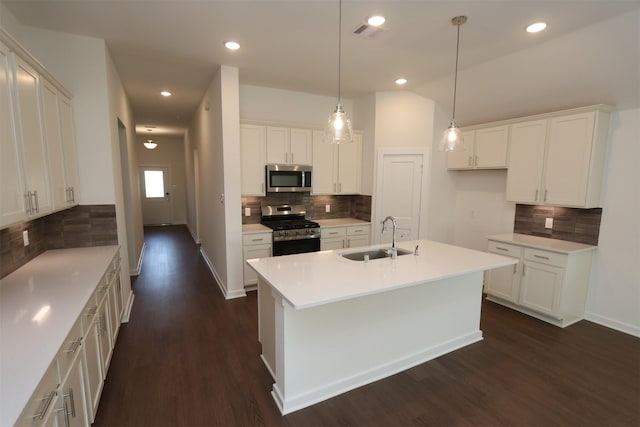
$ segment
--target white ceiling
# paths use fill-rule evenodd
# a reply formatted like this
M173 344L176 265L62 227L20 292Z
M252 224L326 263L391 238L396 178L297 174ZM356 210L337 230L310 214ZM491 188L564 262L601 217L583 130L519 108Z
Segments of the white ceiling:
M450 18L464 13L470 20L461 28L460 65L457 117L461 125L596 103L609 103L621 108L640 107L640 0L428 0L343 0L343 22L342 97L352 98L376 91L398 90L393 81L398 75L410 79L405 87L451 108L456 32ZM1 0L23 25L105 39L140 126L148 124L163 127L185 128L219 65L238 66L241 83L332 96L337 96L338 0L129 0ZM373 12L386 15L385 31L372 40L350 34ZM526 34L524 27L535 20L546 20L549 29L537 35ZM222 43L232 38L242 45L239 51L229 52ZM167 88L175 95L162 100L159 91Z

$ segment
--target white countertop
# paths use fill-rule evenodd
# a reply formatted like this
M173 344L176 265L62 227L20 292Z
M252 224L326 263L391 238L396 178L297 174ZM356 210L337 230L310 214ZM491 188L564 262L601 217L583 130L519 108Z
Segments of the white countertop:
M372 223L365 221L353 218L338 218L336 219L314 219L313 221L317 222L321 227L336 227L340 226L361 225L368 225Z
M261 276L296 309L302 309L428 282L518 263L516 259L429 241L398 242L398 248L413 250L419 244L419 255L401 255L394 260L387 258L372 260L367 263L359 261L353 261L338 255L338 253L358 252L367 248L344 249L248 260L249 265ZM390 245L376 245L371 248L387 247Z
M496 241L524 246L561 253L567 254L593 250L597 249L597 246L584 244L568 241L514 233L507 233L487 236L488 240Z
M242 232L245 234L257 233L262 232L272 232L272 229L261 224L243 224L242 227Z
M0 282L0 425L9 426L14 424L46 370L54 359L64 340L85 306L118 250L118 246L95 247L47 251L4 278ZM51 308L40 322L31 320L45 305Z

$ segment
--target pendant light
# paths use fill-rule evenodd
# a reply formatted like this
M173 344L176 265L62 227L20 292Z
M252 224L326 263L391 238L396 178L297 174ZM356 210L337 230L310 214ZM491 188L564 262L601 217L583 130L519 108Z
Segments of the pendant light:
M349 143L353 141L353 134L351 122L344 110L341 104L341 8L342 0L339 0L338 43L338 96L337 105L333 113L329 118L327 124L324 137L326 142L333 144Z
M457 33L456 56L454 80L453 105L452 121L444 133L439 147L441 151L455 151L464 149L464 143L460 128L456 124L455 119L457 84L458 63L459 51L460 30L460 26L467 22L467 16L457 16L451 19L452 25L457 26Z

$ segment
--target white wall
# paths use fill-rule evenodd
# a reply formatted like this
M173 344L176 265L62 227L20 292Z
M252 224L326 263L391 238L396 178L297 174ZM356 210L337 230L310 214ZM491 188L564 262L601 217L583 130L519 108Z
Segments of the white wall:
M185 148L188 158L186 168L192 175L196 167L193 163L193 149L198 151L199 185L201 189L198 200L193 200L190 212L197 207L199 220L199 235L202 253L226 298L233 298L245 295L243 283L242 239L241 218L237 210L241 205L240 197L239 100L238 69L222 65L216 74L197 110L188 131ZM189 229L197 229L194 216L189 215Z
M242 120L248 120L278 123L285 125L324 129L329 117L334 111L337 101L337 97L328 97L299 92L246 85L240 85L240 116ZM346 99L342 99L342 105L348 115L353 117L353 101Z
M373 196L374 179L375 147L375 118L376 108L375 95L373 93L354 100L354 109L352 119L353 126L363 132L362 145L361 185L361 194Z
M587 307L587 318L594 321L635 335L640 337L640 223L640 169L637 164L640 157L640 108L616 112L611 115L610 134L603 184L603 208L598 249L594 257L590 282Z
M144 135L138 135L134 144L137 155L137 161L136 168L138 169L143 166L169 166L171 173L171 188L172 216L174 224L186 224L186 186L185 157L184 140L180 137L155 136L151 139L159 145L154 149L150 150L145 148L143 144L149 138ZM143 193L142 187L139 193Z

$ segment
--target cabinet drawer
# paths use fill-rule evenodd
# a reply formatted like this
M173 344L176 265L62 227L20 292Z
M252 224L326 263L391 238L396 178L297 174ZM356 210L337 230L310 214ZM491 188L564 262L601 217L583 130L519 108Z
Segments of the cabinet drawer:
M488 247L488 251L494 253L501 254L506 256L510 256L516 258L520 258L522 251L522 247L514 245L503 243L501 242L489 241Z
M58 368L59 378L58 377L60 383L64 380L75 358L81 352L82 338L83 337L81 319L78 319L70 331L63 343L57 355Z
M59 386L56 361L54 360L46 371L20 416L15 425L18 426L39 426L45 424L48 417L54 408L58 385Z
M253 245L268 244L272 244L272 233L259 233L243 234L243 245L246 246Z
M529 248L525 248L525 252L524 257L527 260L559 267L566 267L566 260L567 256L564 254Z
M363 225L361 226L351 226L347 228L347 234L348 236L367 235L370 233L370 226L368 225Z
M332 227L328 228L321 228L321 237L324 238L328 238L345 237L347 232L345 227Z

